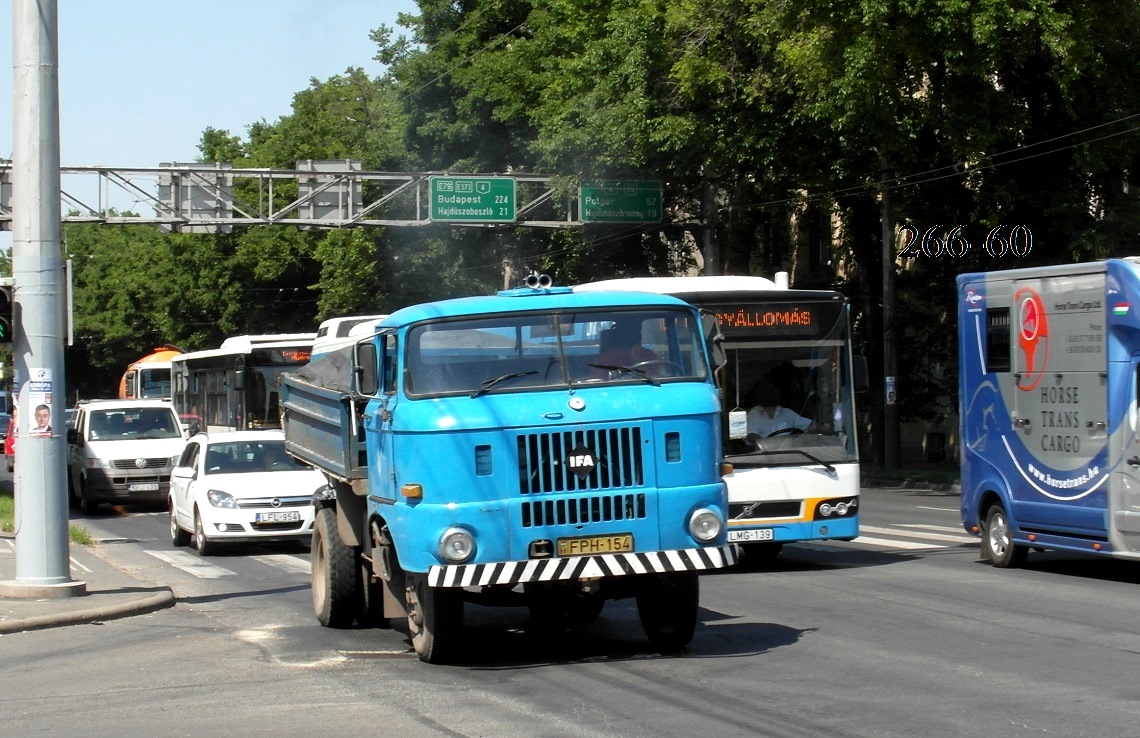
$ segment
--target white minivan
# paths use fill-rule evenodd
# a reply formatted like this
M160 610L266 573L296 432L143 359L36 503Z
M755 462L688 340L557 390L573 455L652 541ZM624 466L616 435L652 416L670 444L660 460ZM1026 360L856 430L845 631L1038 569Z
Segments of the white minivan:
M81 506L84 513L93 514L101 503L162 505L168 500L171 470L185 443L185 437L172 403L161 400L89 400L78 403L74 427L67 430L69 498L73 506Z

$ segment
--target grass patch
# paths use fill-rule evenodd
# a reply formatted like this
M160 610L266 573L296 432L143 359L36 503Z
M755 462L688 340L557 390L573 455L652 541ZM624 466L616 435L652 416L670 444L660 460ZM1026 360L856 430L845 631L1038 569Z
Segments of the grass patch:
M7 532L15 532L15 504L11 484L0 486L0 531ZM95 541L84 527L69 523L69 538L72 543L91 546Z

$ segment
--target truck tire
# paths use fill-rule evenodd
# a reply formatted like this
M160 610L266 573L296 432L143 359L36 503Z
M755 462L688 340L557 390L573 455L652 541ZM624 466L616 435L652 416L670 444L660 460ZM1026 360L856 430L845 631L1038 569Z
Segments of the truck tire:
M406 591L408 618L408 627L414 650L422 662L433 664L445 664L453 660L460 649L463 625L463 593L461 589L433 587L428 585L426 575L408 573Z
M383 590L384 584L380 581L373 581L373 570L371 562L360 556L361 601L360 606L360 611L357 618L359 626L367 628L389 628L390 620L384 616L383 600L384 594Z
M348 628L352 626L360 606L355 549L343 543L337 530L336 512L331 508L324 508L317 511L314 523L311 550L312 578L312 595L315 615L322 626L333 628Z
M988 510L985 521L985 526L982 532L981 547L982 557L989 560L994 567L1001 568L1016 568L1025 563L1028 553L1028 548L1012 541L1009 521L1003 506L999 503L995 503Z
M662 651L675 651L681 649L691 641L696 626L699 604L699 578L695 570L643 576L638 588L636 599L639 618L651 645Z

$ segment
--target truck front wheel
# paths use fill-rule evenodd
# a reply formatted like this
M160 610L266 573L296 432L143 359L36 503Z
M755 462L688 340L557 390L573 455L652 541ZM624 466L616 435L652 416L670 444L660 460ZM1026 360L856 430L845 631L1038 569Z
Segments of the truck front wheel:
M422 662L434 664L449 663L457 655L461 643L463 623L463 593L461 589L433 587L429 586L425 575L408 573L406 590L408 626L414 650Z
M691 640L695 630L699 605L699 576L694 570L654 575L645 575L639 585L636 599L639 618L652 645L662 651L676 651L687 645Z
M317 511L314 523L311 548L312 582L312 595L315 614L322 627L347 628L352 626L360 607L355 549L343 543L337 530L336 512L331 508L325 508Z
M990 507L986 517L985 528L982 532L981 549L982 556L990 561L992 565L998 568L1013 568L1021 566L1026 560L1028 553L1028 548L1013 542L1008 517L1001 504L995 504Z

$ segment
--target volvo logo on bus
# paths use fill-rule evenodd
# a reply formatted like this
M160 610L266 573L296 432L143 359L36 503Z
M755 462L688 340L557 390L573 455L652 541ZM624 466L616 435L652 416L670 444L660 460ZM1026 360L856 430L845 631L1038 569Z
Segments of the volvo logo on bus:
M597 465L597 459L591 450L582 445L577 445L570 453L566 460L566 462L571 472L576 475L579 479L583 479L593 472Z

